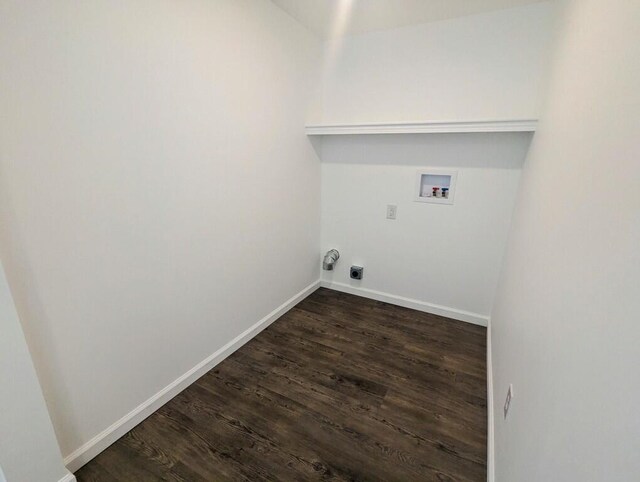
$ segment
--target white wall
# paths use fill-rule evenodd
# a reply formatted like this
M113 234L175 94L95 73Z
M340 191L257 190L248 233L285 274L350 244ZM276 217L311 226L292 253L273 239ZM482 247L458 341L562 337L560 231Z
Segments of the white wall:
M409 306L440 305L449 309L448 315L485 324L492 306L521 168L530 140L530 134L470 134L462 135L351 136L327 137L317 142L322 156L322 250L337 246L342 255L337 272L323 273L323 280L413 300ZM457 120L537 117L540 88L548 62L553 9L547 2L513 9L344 38L339 44L332 40L324 47L327 60L324 82L324 122L344 122L409 121L431 119ZM421 167L445 167L459 170L458 190L454 206L413 203L416 170ZM349 281L348 266L361 263L366 268L363 282ZM385 219L386 204L398 204L398 219L392 222Z
M324 123L413 121L422 120L449 120L537 118L540 90L546 70L552 21L552 6L546 2L489 13L348 37L339 42L332 41L327 44L327 62L324 85Z
M0 432L0 481L17 482L37 481L42 482L56 482L68 474L63 464L60 452L22 330L5 276L4 271L0 265Z
M531 138L529 134L447 134L439 135L329 136L322 141L322 250L337 248L342 254L335 271L323 271L323 280L353 288L370 290L448 308L447 315L485 324L493 302L522 164ZM423 167L437 167L458 170L458 179L454 205L443 205L414 202L417 170ZM349 267L353 264L365 267L363 281L350 281ZM398 205L397 220L386 220L386 204Z
M67 455L319 278L320 174L318 160L304 133L304 123L318 76L321 43L268 0L169 0L27 1L1 2L0 8L0 249L63 454Z
M640 319L640 187L640 90L640 2L625 0L575 0L562 3L564 12L553 66L547 106L525 167L506 260L492 320L493 367L495 404L496 478L497 482L580 481L636 481L640 472L640 417L639 413ZM507 421L500 413L509 382L514 384L515 394Z

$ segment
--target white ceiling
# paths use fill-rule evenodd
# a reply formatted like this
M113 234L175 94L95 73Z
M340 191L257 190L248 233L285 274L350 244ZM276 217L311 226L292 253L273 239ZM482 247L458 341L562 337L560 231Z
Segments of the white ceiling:
M354 34L377 30L381 30L463 16L540 2L545 0L271 0L276 4L312 31L325 38L330 36L339 12L349 10L349 18L342 30L344 34Z

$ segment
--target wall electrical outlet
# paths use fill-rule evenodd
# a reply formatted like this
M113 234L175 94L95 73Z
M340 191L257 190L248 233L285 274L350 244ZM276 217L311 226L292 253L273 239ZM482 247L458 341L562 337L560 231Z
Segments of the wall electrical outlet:
M396 219L397 211L397 205L387 205L387 213L386 218L389 219L395 220Z
M511 401L513 397L513 385L511 384L510 383L506 398L504 406L504 417L506 420L510 406Z
M363 278L363 267L357 266L352 266L350 269L350 277L351 279L360 280Z

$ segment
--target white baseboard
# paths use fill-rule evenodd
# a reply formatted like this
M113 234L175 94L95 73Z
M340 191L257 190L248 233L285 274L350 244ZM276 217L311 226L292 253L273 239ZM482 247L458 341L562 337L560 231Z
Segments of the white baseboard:
M494 408L493 385L492 355L491 344L491 320L489 320L487 331L487 407L488 415L487 420L488 424L487 431L487 482L495 482L495 450L494 427Z
M291 308L315 291L320 285L320 281L316 281L291 298L204 360L107 428L65 458L64 463L71 472L76 471L141 422L167 402L266 328Z
M76 482L76 477L71 473L69 473L59 480L58 482Z
M429 313L446 317L486 327L489 319L487 316L479 314L408 298L368 289L356 287L346 284L322 280L321 286L327 288L376 300Z

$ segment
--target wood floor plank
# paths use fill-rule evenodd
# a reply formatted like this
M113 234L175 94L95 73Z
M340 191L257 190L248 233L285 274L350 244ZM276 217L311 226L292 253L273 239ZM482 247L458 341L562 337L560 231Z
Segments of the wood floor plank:
M166 481L307 481L486 481L486 330L481 327L321 288L145 420L76 473L79 482Z

